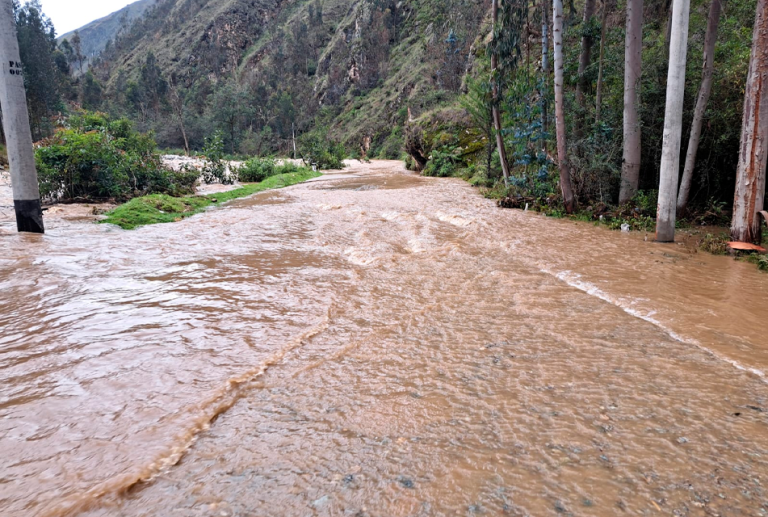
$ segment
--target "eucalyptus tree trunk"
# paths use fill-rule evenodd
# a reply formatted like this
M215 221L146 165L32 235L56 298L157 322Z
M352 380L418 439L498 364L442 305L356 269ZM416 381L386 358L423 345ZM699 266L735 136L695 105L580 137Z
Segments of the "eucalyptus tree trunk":
M593 43L593 38L586 33L582 35L578 71L578 80L577 84L576 97L579 108L577 120L576 138L581 139L584 135L584 128L586 124L586 93L589 87L589 81L586 75L586 70L589 66L591 61L591 54ZM583 28L587 29L595 10L595 0L585 0L585 4L583 16Z
M696 157L700 141L702 125L712 87L713 77L714 54L721 9L721 0L712 0L709 13L704 48L704 59L702 81L695 109L687 151L685 165L677 201L677 213L679 217L685 213L689 199L693 175L696 162Z
M549 124L548 115L548 92L549 68L549 35L548 0L542 0L542 76L542 107L541 120L543 132L547 133Z
M766 184L766 164L768 160L768 0L758 0L753 36L753 42L745 95L743 123L731 232L732 238L737 241L759 243L761 239L760 212L763 208Z
M690 6L690 0L674 0L673 7L672 35L670 43L670 53L662 150L656 232L656 241L661 242L674 242L676 215L676 200L678 188L684 95Z
M599 68L596 88L595 119L596 124L600 123L602 103L602 95L604 71L604 64L605 42L607 34L607 25L608 15L612 6L609 4L610 0L603 0L603 10L601 20L601 33L599 57Z
M563 88L564 84L563 53L563 0L553 0L553 26L555 77L555 101L557 145L560 174L560 185L566 210L569 213L573 213L575 208L575 201L572 189L569 165L567 154L567 145L565 131L564 102L564 95Z
M500 108L500 98L498 70L498 51L495 47L491 56L491 78L493 86L492 93L492 114L496 139L497 147L504 177L505 185L508 185L510 174L502 131L502 126ZM493 36L495 39L498 20L498 10L499 0L493 0L492 5L493 29Z
M179 92L176 84L173 78L169 82L169 89L171 96L171 105L179 123L179 127L184 141L184 146L185 154L189 157L190 151L189 143L184 122L184 101Z
M631 200L637 192L639 184L639 177L641 161L641 131L639 113L641 68L643 0L627 0L625 51L624 106L623 119L623 155L619 203L623 204Z

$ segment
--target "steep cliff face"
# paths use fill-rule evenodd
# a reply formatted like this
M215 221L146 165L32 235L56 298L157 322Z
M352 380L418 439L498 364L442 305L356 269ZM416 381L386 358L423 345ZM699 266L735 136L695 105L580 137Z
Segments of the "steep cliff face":
M461 88L462 78L472 62L472 44L483 31L490 0L160 0L104 53L96 69L112 94L127 80L138 78L148 54L153 53L163 74L196 95L198 105L206 102L222 83L235 82L253 102L250 129L256 132L268 126L285 139L287 120L304 132L322 123L333 135L356 147L358 140L371 139L374 149L392 155L400 153L408 106L417 114L454 98Z

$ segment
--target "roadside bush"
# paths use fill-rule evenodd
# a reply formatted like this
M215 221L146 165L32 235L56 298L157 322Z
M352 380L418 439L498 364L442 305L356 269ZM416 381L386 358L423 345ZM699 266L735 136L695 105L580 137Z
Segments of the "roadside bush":
M456 172L457 168L457 164L460 160L455 150L451 148L440 148L433 151L427 164L423 171L423 176L444 177L452 177Z
M35 150L35 156L42 198L51 201L81 199L86 200L114 198L120 200L155 192L172 193L179 195L193 191L196 178L192 179L190 174L173 172L163 166L152 134L142 134L135 131L130 121L124 119L112 120L105 114L84 112L70 118L68 128L60 129Z
M304 162L308 165L315 165L320 169L343 169L345 166L343 162L347 155L343 145L341 143L330 140L314 135L305 135L300 142L300 153Z
M262 181L269 177L276 175L276 170L277 166L273 158L251 158L245 162L237 170L240 182L251 183L257 183Z
M195 168L188 165L183 165L180 171L169 170L166 178L170 181L165 189L157 189L155 192L165 193L175 197L179 197L195 193L195 188L200 178L200 171Z
M205 161L202 171L203 180L206 184L219 183L227 185L233 184L238 180L237 175L233 172L227 175L227 165L225 162L224 144L222 132L218 131L211 136L205 139L205 145L203 151Z
M287 161L275 167L275 175L278 175L291 173L298 172L309 169L308 167L300 166L292 162Z
M238 168L234 170L242 183L258 183L274 176L296 172L305 169L289 161L279 164L272 158L251 158L245 162Z

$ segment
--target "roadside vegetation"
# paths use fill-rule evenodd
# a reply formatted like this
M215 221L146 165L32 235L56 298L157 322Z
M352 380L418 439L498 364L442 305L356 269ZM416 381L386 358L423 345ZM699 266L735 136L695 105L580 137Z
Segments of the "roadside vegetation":
M212 206L269 189L286 187L316 177L321 173L288 161L282 163L272 158L250 158L239 167L230 167L225 159L223 139L218 132L207 138L201 154L202 166L198 168L186 165L179 171L164 166L152 134L137 133L128 119L112 119L104 113L81 111L68 118L64 126L56 130L53 136L40 142L35 153L42 197L48 202L83 202L110 201L125 203L108 213L104 222L115 224L125 229L131 229L150 224L173 222L199 213ZM247 184L223 193L195 196L195 187L201 182L231 185L239 181Z
M66 125L56 130L52 137L43 140L37 146L35 156L41 195L46 202L101 201L111 199L121 202L142 195L160 193L178 196L193 193L200 174L194 171L174 171L164 166L152 135L140 133L134 130L131 122L126 119L111 120L106 114L90 112L78 112L67 119Z
M157 194L136 198L107 213L103 223L114 224L128 230L152 224L175 222L202 212L212 206L216 206L238 198L247 197L256 193L271 189L282 188L303 182L321 175L320 173L307 168L297 168L292 172L282 173L266 178L259 183L247 184L240 188L226 192L201 196L174 197L163 194Z

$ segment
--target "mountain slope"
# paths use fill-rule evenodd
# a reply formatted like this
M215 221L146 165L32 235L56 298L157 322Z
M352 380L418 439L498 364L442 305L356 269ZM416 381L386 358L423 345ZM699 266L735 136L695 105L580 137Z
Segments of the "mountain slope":
M80 35L83 55L91 59L105 48L108 41L114 39L119 31L138 18L150 7L155 4L158 0L139 0L120 10L100 19L94 21L74 31L70 32L59 37L56 41L70 40L77 31Z
M111 99L118 101L130 97L127 89L131 82L141 82L142 70L152 53L163 76L185 91L191 113L201 117L216 99L216 93L227 84L243 91L248 103L244 124L256 134L268 129L272 135L271 147L286 148L294 125L302 133L321 126L353 148L370 137L374 148L390 147L390 156L400 153L408 106L417 114L457 96L463 75L473 62L471 47L486 22L490 0L160 0L130 27L103 56L95 68ZM173 138L166 125L158 129L160 140ZM142 118L157 118L150 110Z

